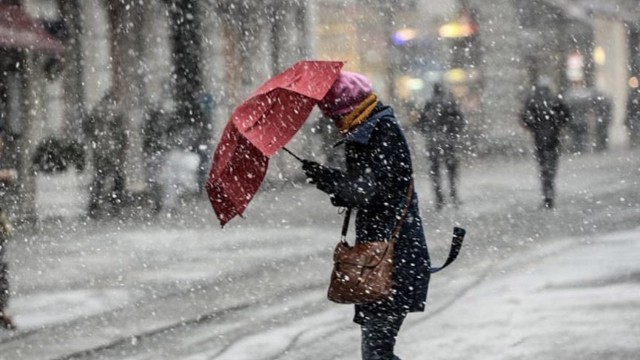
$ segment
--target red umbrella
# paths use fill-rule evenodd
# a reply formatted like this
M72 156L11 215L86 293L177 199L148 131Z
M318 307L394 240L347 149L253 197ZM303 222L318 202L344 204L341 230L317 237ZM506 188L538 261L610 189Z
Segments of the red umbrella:
M226 126L214 155L208 181L206 186L210 201L222 227L234 217L243 213L249 202L260 186L266 173L269 158L254 146L238 131L233 123L229 122Z
M236 109L232 115L231 120L242 134L267 156L271 156L285 145L296 133L308 117L314 105L322 99L336 80L344 63L333 61L301 61L267 81Z
M234 217L242 214L260 186L266 173L269 157L284 147L300 128L309 115L314 105L324 97L339 75L344 62L324 61L300 61L290 68L270 79L254 92L251 96L235 109L226 126L214 154L211 169L206 187L211 204L222 226Z

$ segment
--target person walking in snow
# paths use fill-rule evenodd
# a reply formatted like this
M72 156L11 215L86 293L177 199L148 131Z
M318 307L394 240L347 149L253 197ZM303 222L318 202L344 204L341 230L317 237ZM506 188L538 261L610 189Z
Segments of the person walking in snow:
M532 133L534 139L535 155L539 165L543 197L543 208L550 209L554 208L555 194L555 181L560 153L560 131L571 119L571 114L566 104L558 97L553 95L549 85L540 83L534 87L532 95L526 100L524 110L521 117L521 124Z
M428 155L430 163L430 173L435 199L436 210L441 210L445 203L442 189L441 168L446 168L449 182L449 193L452 204L457 207L459 203L457 189L458 167L458 153L461 141L461 134L464 127L464 119L457 103L451 94L446 91L442 83L435 83L433 87L433 97L427 101L421 111L418 123L427 140Z
M118 105L115 93L111 89L103 97L83 123L84 131L88 138L90 147L93 152L93 163L95 174L91 185L88 212L90 218L99 218L105 209L104 205L109 205L110 215L119 216L121 211L125 188L124 159L126 147L126 135L124 127L124 115Z
M161 177L163 168L168 150L167 139L167 135L170 115L156 105L152 105L145 114L142 129L142 145L145 164L145 168L147 175L147 183L149 190L151 210L153 215L159 214L163 206L163 195Z
M356 242L360 243L380 239L387 239L403 209L409 189L412 196L408 209L408 215L401 227L394 252L393 263L393 295L384 301L355 305L354 321L361 326L362 340L362 360L385 359L399 359L394 354L394 348L399 330L409 312L424 311L430 277L430 260L418 206L418 198L412 187L413 172L409 147L392 108L382 103L373 91L369 80L361 74L343 71L324 98L318 105L324 116L331 119L342 135L341 143L345 152L346 171L327 167L311 161L303 161L303 169L307 177L322 191L328 194L334 206L356 209Z

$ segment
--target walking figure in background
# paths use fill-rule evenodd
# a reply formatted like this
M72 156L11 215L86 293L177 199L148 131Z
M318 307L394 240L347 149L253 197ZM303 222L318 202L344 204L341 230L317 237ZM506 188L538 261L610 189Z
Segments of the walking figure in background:
M535 155L539 164L543 198L543 208L550 209L554 208L555 190L554 186L560 153L560 130L571 121L571 115L566 104L553 94L548 84L541 83L535 86L533 93L526 101L524 111L521 117L521 124L532 133L534 139Z
M6 312L10 293L9 289L8 266L5 260L7 242L11 235L11 228L5 208L3 205L0 209L0 327L7 329L11 329L15 328L13 321ZM6 186L17 179L17 172L13 169L3 169L0 169L0 186L4 188ZM4 137L5 135L4 126L0 126L0 158L1 158L4 146Z
M152 208L152 214L156 215L162 210L163 204L163 195L161 178L163 167L166 161L168 146L166 137L167 135L170 116L157 106L151 106L145 115L142 132L143 138L143 152L145 159L145 164L147 175L147 184L149 189L150 201Z
M625 123L629 136L629 143L631 147L636 147L640 146L640 87L636 87L631 89L629 93L626 108L626 114Z
M95 174L91 185L88 212L88 216L92 218L99 218L105 210L105 203L110 207L108 214L112 216L119 216L122 210L125 185L125 177L123 168L126 145L126 134L124 128L124 116L118 104L114 93L111 89L103 97L83 123L83 127L89 142L89 146L93 153L93 163Z
M594 101L595 123L595 151L600 152L606 150L609 144L608 128L612 119L612 102L610 98L601 92L597 92L596 98Z
M342 134L345 156L346 171L330 168L311 161L303 161L303 169L308 178L322 191L328 194L334 206L356 209L356 244L388 239L404 208L408 192L413 196L408 204L408 215L400 227L393 258L393 296L381 301L355 305L356 312L354 321L362 327L362 356L363 360L386 359L398 359L394 354L394 348L400 327L409 312L424 311L430 275L430 262L416 195L411 186L413 174L409 147L392 108L381 103L372 90L369 80L360 74L342 71L335 83L318 105L324 116L332 120Z
M594 87L588 87L583 80L573 82L568 90L564 93L563 98L572 116L572 122L567 125L566 130L567 138L571 141L564 146L574 154L580 154L592 150L599 152L606 150L608 143L608 128L611 122L612 112L612 101L608 96Z
M420 114L419 126L426 137L428 154L430 165L430 173L435 199L436 210L441 210L445 203L442 187L441 174L441 166L446 169L449 182L449 193L452 204L457 207L460 203L457 191L457 183L459 159L458 154L461 142L461 136L464 126L464 119L457 103L451 94L445 90L443 84L437 82L433 87L433 97L426 102Z
M582 154L588 149L589 141L589 126L594 113L593 109L595 98L593 89L587 86L583 79L572 83L570 88L563 94L563 98L572 115L572 121L566 127L567 138L569 141L565 146L572 154ZM547 82L546 78L544 81Z

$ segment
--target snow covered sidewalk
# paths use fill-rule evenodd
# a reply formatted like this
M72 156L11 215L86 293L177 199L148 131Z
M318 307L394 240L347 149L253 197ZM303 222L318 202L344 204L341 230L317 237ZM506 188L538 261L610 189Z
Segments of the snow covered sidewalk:
M98 359L281 360L319 359L343 360L359 358L360 329L351 322L353 307L333 305L326 300L326 283L330 268L330 253L337 239L341 217L322 194L309 186L263 188L246 213L246 220L241 219L220 230L205 199L190 205L179 217L90 223L63 218L58 221L43 222L41 230L13 240L9 248L13 294L9 308L18 326L16 333L0 332L0 359ZM426 313L411 314L399 337L397 352L404 360L429 359L637 359L640 351L640 200L639 191L640 153L621 151L566 159L559 178L560 194L557 211L549 212L538 209L539 192L534 162L512 161L479 162L468 168L460 183L465 205L460 209L447 208L439 213L431 211L428 175L419 173L417 180L431 253L436 266L445 258L452 224L463 226L469 231L461 256L453 266L433 277Z
M588 240L568 239L540 247L527 257L518 257L489 273L481 283L456 300L454 304L430 319L410 319L399 340L398 351L406 359L573 359L638 359L640 350L640 227L633 231L613 233Z

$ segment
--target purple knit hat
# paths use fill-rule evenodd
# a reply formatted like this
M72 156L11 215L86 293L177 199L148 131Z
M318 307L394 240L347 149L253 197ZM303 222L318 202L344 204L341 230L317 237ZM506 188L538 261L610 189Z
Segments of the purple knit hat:
M323 114L330 119L336 120L349 113L372 93L372 87L370 81L364 76L357 73L345 71L341 71L340 75L325 96L318 104L318 106Z

